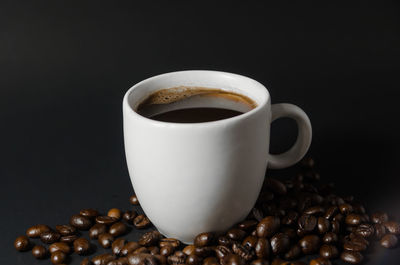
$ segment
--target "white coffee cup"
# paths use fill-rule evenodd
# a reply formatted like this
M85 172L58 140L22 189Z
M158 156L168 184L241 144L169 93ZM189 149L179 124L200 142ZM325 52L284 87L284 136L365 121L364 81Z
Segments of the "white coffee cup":
M155 76L140 82L127 91L123 100L123 117L126 158L130 176L135 192L145 213L158 230L166 236L176 238L185 243L192 243L195 236L201 232L222 231L227 229L245 218L254 206L264 180L267 167L274 168L283 168L295 164L304 156L310 146L312 135L311 125L308 116L298 107L291 104L275 104L271 106L271 100L268 90L260 83L247 77L230 73L214 71L180 71ZM230 91L247 96L257 102L257 107L243 114L230 118L216 121L199 123L175 123L152 120L138 114L135 109L148 95L157 90L180 86L191 86L215 88ZM298 137L292 148L283 154L269 154L270 126L271 122L282 117L294 118L298 126Z

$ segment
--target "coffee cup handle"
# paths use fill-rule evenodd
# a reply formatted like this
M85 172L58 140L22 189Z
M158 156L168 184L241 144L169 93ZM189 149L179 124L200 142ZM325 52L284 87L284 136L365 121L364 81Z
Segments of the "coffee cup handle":
M283 117L291 118L295 120L297 124L298 128L298 135L295 144L287 151L283 153L279 154L269 154L268 167L274 169L286 168L296 163L301 160L306 153L310 146L312 137L312 129L310 121L308 117L304 111L296 105L285 103L279 104L273 104L271 107L272 117L271 122Z

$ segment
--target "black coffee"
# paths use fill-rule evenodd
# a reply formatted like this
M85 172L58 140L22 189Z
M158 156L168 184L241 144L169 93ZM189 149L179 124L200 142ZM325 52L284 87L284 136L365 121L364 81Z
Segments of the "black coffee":
M246 96L232 92L219 89L214 89L199 87L174 87L176 88L163 89L155 92L142 101L137 108L138 113L153 120L180 123L195 123L215 121L234 117L246 112L256 107L256 103Z

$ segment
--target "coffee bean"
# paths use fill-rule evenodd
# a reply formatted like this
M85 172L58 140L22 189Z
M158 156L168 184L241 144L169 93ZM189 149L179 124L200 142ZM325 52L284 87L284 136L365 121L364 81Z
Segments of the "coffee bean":
M76 234L73 235L63 236L60 238L60 242L62 242L68 244L72 244L78 237L78 235Z
M70 225L56 225L56 228L57 232L63 236L66 236L76 234L77 232L76 228Z
M148 249L150 253L150 254L155 255L160 254L160 250L158 246L149 246Z
M98 239L98 236L107 232L107 226L105 224L101 224L97 223L90 228L89 233L89 237L92 239Z
M257 242L255 248L254 246L256 256L259 258L268 259L270 254L270 242L265 238L258 238Z
M388 217L387 213L383 212L376 212L371 215L371 221L374 223L378 224L382 224L388 221Z
M274 259L273 258L271 265L280 265L285 264L286 261L283 260L278 257Z
M252 251L240 244L235 243L232 245L232 249L234 253L238 255L242 258L247 261L251 260L254 256L254 252Z
M331 230L332 232L337 234L340 233L340 222L338 221L332 221L331 226Z
M315 253L319 250L320 242L320 238L316 235L307 235L298 241L303 253L307 255Z
M386 229L384 225L379 223L375 223L374 226L375 235L374 233L375 240L376 239L380 240L385 234L386 233Z
M151 246L157 245L158 241L160 240L162 236L161 235L158 231L154 230L156 231L151 231L146 233L141 236L138 242L140 245L148 247Z
M257 200L260 203L269 202L267 201L272 201L274 198L274 194L272 192L268 191L262 191L259 196Z
M65 253L61 251L57 251L51 254L51 262L54 264L63 264L66 260L67 257Z
M195 253L195 248L197 248L193 245L186 245L188 246L184 247L182 251L188 256L189 255L191 255Z
M302 251L299 245L295 244L290 248L288 252L285 253L283 257L288 260L298 259L297 258L301 256Z
M344 217L341 213L339 213L335 215L332 219L332 221L336 221L340 223L343 221Z
M176 251L173 255L168 257L168 262L171 264L184 264L186 260L186 254L185 254L181 251Z
M298 219L299 215L296 211L289 211L286 216L283 217L281 221L282 224L285 225L290 226L296 223Z
M26 251L30 249L30 244L29 240L27 236L20 236L16 238L14 242L14 246L17 251Z
M303 158L300 162L301 167L306 168L313 168L315 165L315 160L314 162L313 158L309 157L304 157L306 158Z
M281 195L285 195L287 192L286 186L280 181L276 179L269 177L267 177L265 181L265 184L267 188L275 194Z
M351 241L363 244L368 246L369 245L369 241L367 240L363 237L359 235L353 234L355 233L351 233L348 235L348 239L349 237ZM347 236L344 238L347 239Z
M189 255L186 259L186 264L189 265L201 265L202 263L202 262L201 258L200 258L195 255Z
M388 234L384 236L383 237L380 241L381 246L385 247L386 248L394 248L397 244L398 240L396 236L392 234Z
M314 206L307 208L303 213L303 214L314 215L322 215L325 211L324 207L320 206Z
M255 247L257 243L258 238L255 236L250 236L252 235L248 236L242 241L242 245L247 247L250 248L255 248Z
M40 224L39 224L31 227L26 230L26 235L31 238L39 238L42 233L47 232L51 230L51 228L46 225Z
M299 228L307 233L308 232L312 232L315 228L317 224L317 220L315 216L306 214L303 214L298 220L298 226Z
M240 229L236 228L231 228L233 229L228 230L227 235L229 238L235 241L240 241L246 236L246 232Z
M159 254L155 254L157 255L153 255L159 265L164 265L168 264L167 259L168 258L164 256Z
M109 210L107 214L107 216L114 218L117 220L120 220L122 215L122 213L120 209L116 208L113 208Z
M78 255L83 255L88 253L90 249L91 246L89 241L85 238L77 238L79 239L75 240L73 244L75 253L80 254Z
M169 256L173 254L175 249L173 246L168 244L168 245L163 246L160 250L160 254L164 256ZM190 255L194 252L194 245L193 248L193 252L189 254L188 253L187 254L188 250L187 248L185 252L185 248L183 251L185 254Z
M269 262L267 260L263 259L255 259L257 260L253 260L250 264L251 265L269 265Z
M120 258L119 258L115 260L113 260L107 263L107 265L129 265L129 261L127 257L122 257Z
M37 259L43 259L47 257L47 251L45 247L38 245L37 245L33 247L32 251L32 255Z
M319 252L321 257L328 259L333 259L338 257L339 256L339 252L335 245L329 245L325 244L323 245L322 245Z
M318 231L320 234L324 234L329 231L330 227L330 222L329 220L322 217L318 217L317 224Z
M216 258L214 257L208 257L203 260L203 265L220 265L220 264Z
M107 225L111 225L118 221L118 220L112 217L108 216L97 216L95 220L97 224L103 224L109 226Z
M229 238L226 236L220 236L218 239L218 244L221 245L227 246L230 247L232 245L233 241Z
M66 253L64 254L69 254L71 252L71 248L70 247L67 243L61 242L57 242L52 244L49 246L49 252L52 253L57 252L55 251L60 251Z
M267 216L261 220L257 226L256 231L258 237L266 237L268 238L275 234L279 229L280 225L280 220L278 217L274 216Z
M116 259L116 258L113 254L109 253L105 253L96 256L91 259L93 265L106 265L111 261Z
M92 221L89 217L80 215L72 215L70 219L70 225L80 230L88 230L92 225Z
M253 229L257 226L258 222L255 220L247 220L243 221L237 225L238 228L245 231L249 231Z
M133 211L126 211L123 215L122 217L126 222L131 223L137 215L136 211L132 210Z
M132 195L129 199L130 203L133 205L139 205L139 202L136 195Z
M47 231L49 232L45 232L41 233L40 238L43 243L45 243L50 244L59 241L59 240L61 236L58 232L52 231Z
M396 222L392 221L388 221L384 223L385 226L388 232L395 235L400 235L400 224Z
M140 248L140 245L136 242L127 242L122 248L120 252L121 257L122 256L125 256L139 248Z
M93 265L93 262L92 264L91 260L88 259L90 258L85 258L81 261L80 265Z
M110 248L113 241L114 241L114 237L110 234L109 233L105 233L100 235L99 234L98 240L99 244L104 248Z
M121 222L117 222L110 226L109 232L113 237L117 237L122 235L126 233L127 233L128 229L127 225L125 223Z
M333 206L329 207L326 211L324 215L324 218L328 219L329 220L330 220L336 215L338 211L338 207L336 206Z
M346 215L353 212L353 208L350 204L346 203L342 203L344 204L340 204L339 207L338 207L341 213Z
M354 241L347 241L343 243L343 248L344 250L353 251L358 251L356 252L365 251L367 249L367 245L360 242Z
M136 217L135 218L133 222L134 226L138 229L142 229L148 227L150 225L150 221L147 217L147 216L141 214Z
M161 238L159 244L160 248L161 247L168 245L172 245L175 249L176 248L180 245L180 241L174 238Z
M324 257L319 257L310 261L309 265L332 265L332 264L329 259L323 258Z
M195 237L194 241L194 245L197 247L201 247L210 245L213 241L215 237L215 234L210 232L205 232L207 233L201 233Z
M204 258L210 256L212 256L214 253L214 248L209 246L206 246L202 247L195 247L194 254L200 257Z
M337 234L336 234L332 232L327 232L323 237L322 242L325 244L336 244L338 242L338 238Z
M294 240L297 236L296 230L292 228L288 227L285 227L281 229L281 233L282 232L288 235L291 240Z
M147 253L151 252L147 249L149 248L143 247L139 247L139 248L133 251L132 253L136 254L141 253Z
M82 216L88 217L92 219L98 216L99 214L100 213L97 210L93 209L88 208L90 209L82 209L79 214Z
M222 259L226 256L232 253L232 252L228 247L221 245L220 245L216 247L215 250L216 257L221 260Z
M367 238L374 234L374 227L370 224L360 224L356 229L354 232L357 235L359 235L365 238Z
M341 260L342 260L348 263L353 264L358 264L362 262L363 258L363 257L359 252L353 251L343 251L341 255L340 256Z
M358 214L357 214L351 213L353 214L348 214L345 219L345 223L350 226L357 226L361 223L362 217Z
M275 255L283 254L284 253L289 249L290 245L290 239L286 234L282 233L278 233L272 237L270 243L272 251Z
M244 265L246 264L245 260L238 255L236 254L230 254L225 257L224 258L221 263L223 265Z
M252 210L252 214L255 219L259 222L263 219L264 215L261 209L260 208L254 207Z

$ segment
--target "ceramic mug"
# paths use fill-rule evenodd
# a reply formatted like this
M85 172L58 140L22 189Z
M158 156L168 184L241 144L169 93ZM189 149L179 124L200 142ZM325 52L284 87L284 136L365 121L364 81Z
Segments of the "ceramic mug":
M132 184L136 194L145 213L160 232L167 237L177 238L185 243L192 243L195 236L202 232L223 231L244 219L250 212L256 201L263 183L267 167L274 168L283 168L295 164L304 156L310 146L312 135L311 125L308 116L298 107L291 104L272 104L268 90L260 83L247 77L226 72L197 71L182 71L163 74L149 78L135 85L126 92L123 102L124 141L127 163ZM214 88L230 91L244 95L252 99L257 103L257 107L243 114L230 118L216 121L199 123L177 123L157 121L140 115L136 112L138 104L154 91L178 86L192 86ZM270 123L281 117L293 118L298 124L298 134L296 142L287 152L280 154L269 154Z

